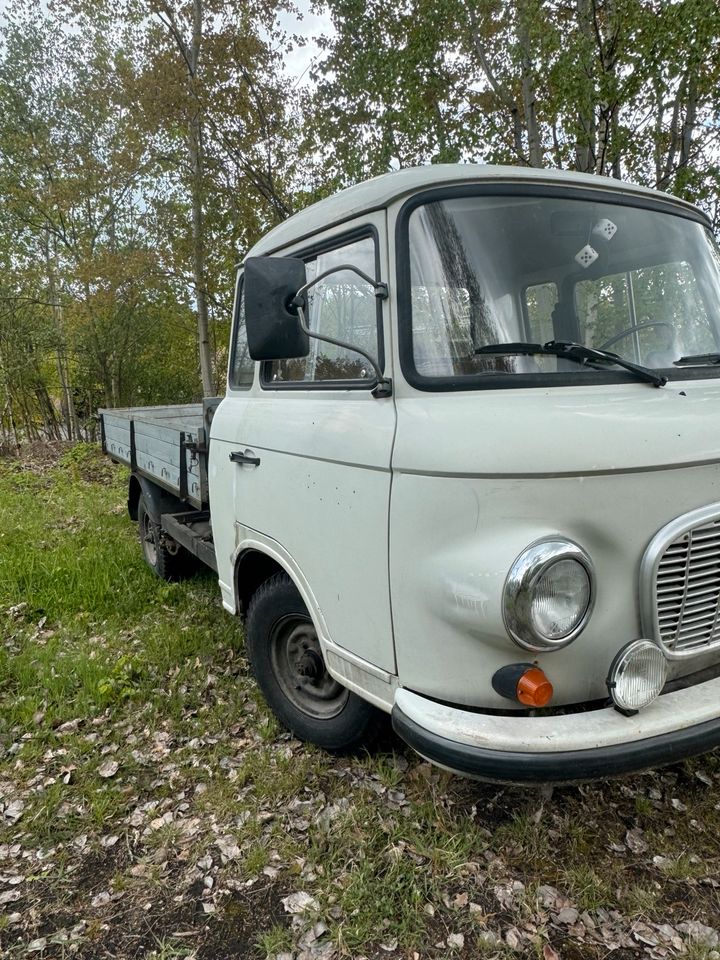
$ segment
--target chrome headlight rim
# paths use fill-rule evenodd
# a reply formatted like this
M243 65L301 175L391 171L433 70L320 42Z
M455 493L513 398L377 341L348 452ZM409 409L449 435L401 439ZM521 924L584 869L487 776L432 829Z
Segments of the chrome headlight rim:
M561 649L571 643L584 629L593 611L596 596L594 567L587 552L573 541L558 537L548 537L534 542L524 549L514 561L506 578L503 590L503 616L506 629L512 640L524 649L538 653ZM554 639L544 636L534 628L531 613L534 589L542 576L555 564L564 560L573 560L583 567L588 578L590 595L585 611L571 631L559 638Z

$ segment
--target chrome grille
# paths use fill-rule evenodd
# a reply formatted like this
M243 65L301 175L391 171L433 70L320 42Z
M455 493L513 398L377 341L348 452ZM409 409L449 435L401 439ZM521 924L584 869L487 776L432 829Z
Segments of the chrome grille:
M685 656L703 652L720 645L720 516L684 530L673 538L659 554L655 567L654 588L656 637L670 655Z

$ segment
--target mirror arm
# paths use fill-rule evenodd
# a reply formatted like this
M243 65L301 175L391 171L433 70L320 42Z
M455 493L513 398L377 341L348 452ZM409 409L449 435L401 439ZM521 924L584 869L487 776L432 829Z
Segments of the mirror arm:
M355 266L351 264L342 264L326 270L301 287L290 304L296 307L302 307L304 302L304 294L313 286L331 274L343 271L349 271L353 272L370 285L373 289L375 296L381 299L386 299L388 296L388 289L387 284L375 280Z
M310 330L306 322L304 310L302 305L293 301L297 308L300 327L306 335L313 338L359 354L369 362L376 375L377 382L372 391L374 397L379 398L391 396L392 392L391 380L385 378L376 360L362 349L354 345Z
M323 272L301 287L291 302L290 306L295 307L298 312L300 327L307 336L342 348L358 354L365 358L371 365L375 373L377 382L371 393L376 398L388 397L392 395L392 383L390 379L385 378L377 360L360 348L350 343L314 332L307 325L304 311L305 299L304 295L309 289L329 275L345 270L353 272L370 285L373 289L375 296L380 299L385 299L389 296L387 284L375 280L352 264L341 264Z

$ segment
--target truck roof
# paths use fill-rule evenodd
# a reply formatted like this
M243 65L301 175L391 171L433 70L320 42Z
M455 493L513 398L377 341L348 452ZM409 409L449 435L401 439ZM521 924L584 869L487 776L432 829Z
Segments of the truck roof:
M661 198L688 211L701 212L691 204L665 193L609 177L552 169L481 164L436 164L404 169L379 176L347 188L300 211L268 232L250 251L246 256L258 256L273 253L329 227L357 217L372 210L383 209L400 198L430 187L494 181L558 184L574 187L588 187L607 190L616 194Z

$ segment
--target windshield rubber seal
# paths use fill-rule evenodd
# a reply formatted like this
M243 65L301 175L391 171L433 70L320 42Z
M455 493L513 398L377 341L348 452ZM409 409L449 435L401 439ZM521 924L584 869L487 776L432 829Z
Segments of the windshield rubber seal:
M710 222L701 211L680 207L670 198L641 197L633 194L616 193L612 188L515 183L510 181L481 184L467 184L434 188L416 194L404 202L397 216L395 235L397 271L398 341L400 364L405 380L416 389L427 392L461 391L493 389L547 388L557 386L571 386L642 383L636 376L624 370L595 372L586 366L582 372L460 375L431 377L419 373L415 367L413 348L409 230L410 215L418 208L432 202L477 196L544 197L551 199L574 199L623 206L629 206L669 214L698 223L709 230ZM720 377L720 366L714 369L706 366L701 368L673 367L656 371L674 381Z

